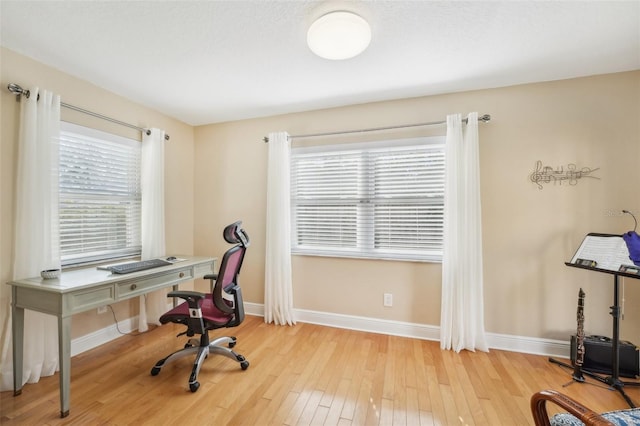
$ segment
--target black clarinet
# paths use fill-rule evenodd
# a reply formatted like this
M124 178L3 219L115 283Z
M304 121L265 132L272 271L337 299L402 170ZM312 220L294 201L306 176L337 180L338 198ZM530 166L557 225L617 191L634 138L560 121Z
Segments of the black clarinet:
M577 314L577 325L576 348L576 355L574 365L573 380L580 382L584 382L585 380L582 371L582 367L584 359L585 350L584 343L584 300L585 294L581 287L579 291Z

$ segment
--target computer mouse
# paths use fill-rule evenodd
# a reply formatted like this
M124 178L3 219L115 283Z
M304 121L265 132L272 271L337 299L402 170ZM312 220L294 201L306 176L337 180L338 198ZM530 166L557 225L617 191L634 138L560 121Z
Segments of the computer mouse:
M165 259L168 261L173 261L177 259L176 257L172 256L168 257Z

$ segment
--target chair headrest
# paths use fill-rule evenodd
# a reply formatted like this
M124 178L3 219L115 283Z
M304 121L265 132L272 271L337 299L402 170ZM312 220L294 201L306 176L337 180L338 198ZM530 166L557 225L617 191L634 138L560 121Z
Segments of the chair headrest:
M242 221L237 221L225 227L223 231L223 236L226 241L231 244L241 243L244 247L248 247L250 242L248 235L242 228Z

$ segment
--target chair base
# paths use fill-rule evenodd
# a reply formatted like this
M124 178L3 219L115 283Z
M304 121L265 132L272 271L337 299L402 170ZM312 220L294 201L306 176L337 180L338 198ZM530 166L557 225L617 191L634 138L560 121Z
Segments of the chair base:
M207 334L203 334L200 340L200 344L196 346L192 342L197 339L192 339L186 344L184 349L179 350L158 361L151 370L151 375L155 376L159 373L162 367L169 363L187 356L196 355L191 374L189 378L189 388L191 392L195 392L199 389L200 385L197 379L202 364L209 354L219 354L236 361L240 364L242 370L246 370L249 366L249 362L242 355L238 354L232 350L236 343L236 337L220 337L209 343L209 339ZM227 347L221 346L226 345Z

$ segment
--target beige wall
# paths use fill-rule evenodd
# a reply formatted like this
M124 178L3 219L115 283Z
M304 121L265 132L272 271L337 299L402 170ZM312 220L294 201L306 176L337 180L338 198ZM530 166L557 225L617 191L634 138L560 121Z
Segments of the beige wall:
M485 328L493 333L565 340L575 331L577 291L581 285L586 293L586 332L611 336L609 308L613 300L612 276L565 267L587 232L623 233L634 225L631 217L618 215L621 209L633 210L640 218L640 71L569 80L384 102L204 126L195 129L195 250L198 254L221 253L225 248L219 234L226 223L242 218L252 238L241 280L246 301L263 304L267 146L261 139L270 132L284 130L294 135L339 130L377 127L443 120L448 113L476 111L493 115L490 123L480 125L482 204L483 208ZM293 256L294 308L439 326L441 264L391 261L355 260ZM547 185L541 190L528 178L538 160L554 168L572 163L581 167L600 168L595 174L599 179L580 179L576 185ZM625 304L622 337L640 343L640 281L626 278L624 288ZM446 132L443 127L422 130L368 135L370 139ZM307 144L343 142L354 138L336 137L303 141ZM395 306L386 309L382 306L383 292L393 293Z
M193 225L194 191L193 169L194 139L192 127L95 86L6 49L0 51L1 114L0 183L1 188L0 207L0 281L2 285L2 296L7 298L9 286L3 285L12 278L13 253L14 193L17 154L16 145L20 105L6 89L7 83L16 83L25 88L41 87L60 94L63 102L111 117L141 127L155 127L163 129L172 137L166 145L165 185L166 189L166 244L168 253L193 254L194 229ZM62 119L78 124L96 128L140 141L140 132L64 108L61 109ZM73 317L73 337L81 336L113 324L113 317L109 314L97 315L93 310ZM120 302L114 306L119 321L137 314L137 301Z
M616 214L623 208L639 213L640 161L640 72L634 72L346 107L205 126L195 128L3 48L0 67L1 96L0 201L0 283L11 279L14 208L14 183L19 105L5 89L8 82L47 88L62 95L63 101L137 125L164 128L171 136L166 155L167 244L168 252L218 256L227 248L220 234L226 223L242 218L253 241L240 279L247 302L263 303L267 145L261 139L272 131L285 130L293 134L374 127L442 120L448 113L476 111L493 115L490 123L480 125L483 211L486 330L496 333L565 340L575 327L575 310L578 287L586 290L586 324L588 333L611 335L612 278L571 268L564 265L587 232L624 232L632 227L632 219ZM293 265L295 308L432 325L439 325L441 265L411 262L356 260L294 256ZM554 167L570 163L595 168L599 180L583 179L576 185L548 185L541 191L528 178L537 160ZM640 343L640 281L626 279L623 338ZM111 316L89 312L73 317L74 338L113 324ZM62 119L139 139L137 132L64 109ZM365 139L444 133L443 126L411 131L388 132L368 135ZM135 302L123 302L115 307L119 321L136 314ZM305 144L360 141L363 137L305 140ZM394 307L382 307L383 292L394 294Z

